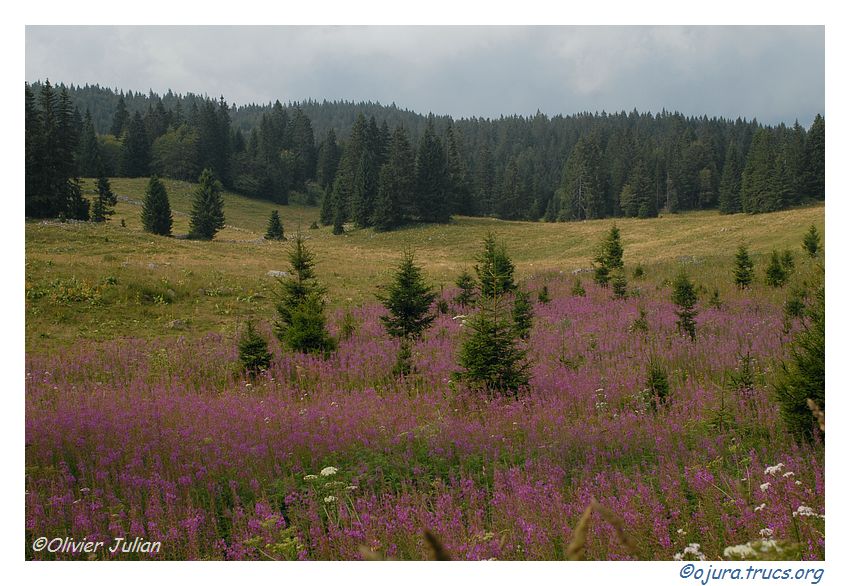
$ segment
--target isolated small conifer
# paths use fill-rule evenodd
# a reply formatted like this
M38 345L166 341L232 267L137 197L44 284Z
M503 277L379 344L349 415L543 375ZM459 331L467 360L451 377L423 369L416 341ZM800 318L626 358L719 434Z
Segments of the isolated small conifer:
M238 344L240 362L244 370L251 375L255 375L260 371L268 369L272 357L268 349L267 340L255 329L253 321L248 321Z
M765 282L772 287L776 288L784 286L787 280L788 276L787 272L777 251L773 249L770 262L765 272Z
M108 180L102 173L97 182L97 194L92 209L92 221L97 222L102 222L107 220L110 215L114 214L113 208L117 202L117 198L112 190Z
M466 307L474 303L476 299L476 283L474 278L467 270L463 270L462 272L455 282L455 285L460 289L454 300L459 305L462 307Z
M820 240L820 236L817 229L814 225L811 225L804 237L803 242L803 248L810 257L815 258L820 250L821 249Z
M265 239L270 240L284 240L284 230L278 210L273 210L270 215L265 236Z
M482 297L489 298L495 295L499 296L514 290L516 286L513 279L514 271L514 266L507 254L504 243L497 243L493 233L488 232L484 240L484 251L476 257L477 263L475 267L480 286L480 293Z
M420 337L422 332L429 327L436 317L430 308L437 296L430 286L426 283L421 270L414 262L414 255L412 251L406 250L390 284L386 289L386 294L378 296L389 314L380 317L388 334L397 338L416 339Z
M144 230L154 234L170 236L171 234L173 220L168 197L166 190L164 186L156 175L150 177L145 193L142 209L141 217Z
M754 264L749 255L746 247L742 244L738 249L734 271L734 280L738 288L743 289L748 288L751 284L754 278L753 271Z
M686 273L682 271L677 276L673 284L672 301L677 307L676 314L678 318L677 322L677 326L680 332L687 334L693 341L696 336L696 327L695 318L698 313L696 309L697 296L694 286Z
M221 184L214 176L210 169L204 169L199 178L199 183L195 193L190 220L190 237L205 240L211 240L217 232L223 228L225 224L223 208L223 201L221 193L222 188Z

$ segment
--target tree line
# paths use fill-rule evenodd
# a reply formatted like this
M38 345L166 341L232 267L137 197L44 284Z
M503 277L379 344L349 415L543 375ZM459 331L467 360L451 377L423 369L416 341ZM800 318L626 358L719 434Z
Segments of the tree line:
M396 107L370 103L304 101L299 103L234 106L205 96L122 92L96 86L58 86L38 82L27 86L27 153L40 141L30 139L48 124L57 124L58 114L46 113L42 92L64 95L61 131L54 132L53 146L61 136L66 163L59 166L76 176L158 176L195 181L203 169L210 169L224 187L243 194L286 204L295 192L305 204L322 204L322 221L340 233L346 223L388 230L409 221L445 222L454 214L493 216L503 219L561 221L614 217L652 217L663 211L718 209L725 213L773 211L824 198L824 118L818 114L807 130L801 124L765 126L754 120L690 117L677 113L583 113L567 116L514 116L491 119L422 115ZM44 198L44 186L35 181L27 194ZM42 163L34 156L32 170Z

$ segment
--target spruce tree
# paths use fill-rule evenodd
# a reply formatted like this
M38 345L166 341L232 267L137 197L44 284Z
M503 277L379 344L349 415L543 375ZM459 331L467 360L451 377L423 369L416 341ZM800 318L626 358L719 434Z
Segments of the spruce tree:
M452 210L448 192L448 173L446 156L440 139L436 136L432 118L429 118L425 131L420 140L415 165L415 177L416 209L419 219L424 222L433 222L444 223L450 220Z
M786 269L783 265L782 260L778 251L774 249L772 252L770 262L765 271L765 282L770 286L776 288L782 287L787 281L788 277L788 273Z
M695 318L698 313L696 309L697 296L694 286L685 272L681 271L674 280L673 285L673 290L671 298L673 302L677 307L676 314L678 318L677 323L677 327L681 333L687 334L693 340L695 340L696 334L696 325Z
M150 147L144 123L139 112L136 112L131 120L123 142L121 156L121 175L127 177L141 177L149 174L150 163Z
M254 376L260 372L268 369L271 363L272 356L268 349L268 345L266 339L255 329L253 321L248 321L240 339L238 344L239 358L242 367L250 376Z
M97 195L94 203L92 207L92 221L97 222L102 222L107 220L107 218L115 213L113 208L117 202L117 198L112 190L108 180L102 173L97 181Z
M475 302L477 296L476 293L476 284L475 279L467 270L463 270L455 282L455 285L460 289L454 300L457 304L464 308Z
M168 197L165 187L156 175L150 177L145 193L142 209L141 217L144 230L154 234L169 236L171 235L172 225L173 220Z
M806 253L812 258L816 257L821 248L820 243L820 236L817 229L814 225L811 225L804 237L802 246Z
M487 273L480 273L485 281L482 285L482 290L489 292L489 297L483 296L479 300L480 310L464 324L466 332L459 356L459 365L463 369L452 377L463 382L474 388L516 396L521 389L527 387L529 378L529 366L525 350L518 345L515 324L509 317L509 313L505 308L505 294L501 292L506 277L496 271L495 264Z
M740 156L735 141L730 141L727 151L719 188L719 197L718 206L721 213L728 214L737 213L741 211L741 196L740 191L741 187L740 166L739 160Z
M412 207L414 203L415 179L415 164L413 151L407 137L407 132L401 127L397 127L393 133L390 144L387 161L380 170L378 185L378 195L375 205L373 220L376 230L390 230L400 225L406 216L413 216L415 213Z
M425 281L421 268L414 264L414 255L412 251L406 250L389 286L386 287L386 293L377 296L389 314L380 317L388 334L393 337L414 340L419 338L422 332L430 326L436 316L430 309L437 295Z
M273 210L270 215L265 235L265 239L270 240L284 240L284 229L280 219L280 216L278 210Z
M298 232L295 237L289 256L291 275L288 279L278 279L280 286L279 297L276 307L278 318L275 324L275 333L279 340L288 348L297 352L328 354L336 348L336 342L327 334L324 310L324 300L325 288L316 281L314 270L314 255L307 249L303 236Z
M819 113L815 118L807 134L805 144L805 156L804 181L806 192L804 196L823 201L825 195L825 120Z
M110 133L117 138L121 138L122 135L128 124L130 116L127 110L123 96L120 96L113 117Z
M98 143L90 112L87 108L86 111L80 144L78 160L79 174L83 177L95 177L100 173L101 163Z
M608 234L601 244L598 252L594 259L594 279L596 283L603 287L607 287L611 275L614 271L623 269L623 260L622 262L623 248L620 239L620 232L616 225L613 225Z
M513 279L514 271L514 266L507 254L505 244L496 242L495 236L491 231L485 235L483 252L476 257L475 271L478 277L481 297L489 298L495 295L499 296L514 290L516 286Z
M626 299L628 293L627 288L627 282L625 272L621 269L615 270L611 281L613 296L616 299Z
M754 276L753 272L754 268L754 264L749 255L747 248L743 244L740 245L736 254L736 263L733 273L736 286L740 289L749 288L752 283Z
M190 237L203 240L211 240L218 231L224 227L225 223L223 208L224 203L221 194L222 188L221 184L213 175L212 171L208 168L203 170L199 178L199 182L195 192L190 220Z
M812 411L807 404L807 400L812 400L820 411L825 411L825 290L822 285L817 291L812 306L806 310L806 319L801 330L796 336L792 344L791 358L783 364L774 388L782 416L789 430L798 438L804 440L811 440L814 434L815 422Z

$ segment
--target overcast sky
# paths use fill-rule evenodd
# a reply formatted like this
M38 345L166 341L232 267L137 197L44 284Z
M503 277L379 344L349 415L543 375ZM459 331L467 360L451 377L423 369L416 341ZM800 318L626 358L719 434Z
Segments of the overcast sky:
M824 30L820 27L128 27L32 26L26 28L26 79L79 84L92 83L129 90L223 95L231 103L324 99L368 100L391 103L423 113L449 114L458 117L521 114L633 110L658 112L663 108L695 115L756 118L766 123L801 121L807 127L816 113L824 113Z

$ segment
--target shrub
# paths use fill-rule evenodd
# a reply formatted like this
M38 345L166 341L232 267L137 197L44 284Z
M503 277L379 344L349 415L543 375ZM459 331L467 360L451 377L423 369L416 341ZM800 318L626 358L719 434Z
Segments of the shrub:
M268 350L268 346L264 337L256 330L252 321L248 321L240 339L238 345L240 362L244 371L253 376L270 366L272 356Z

